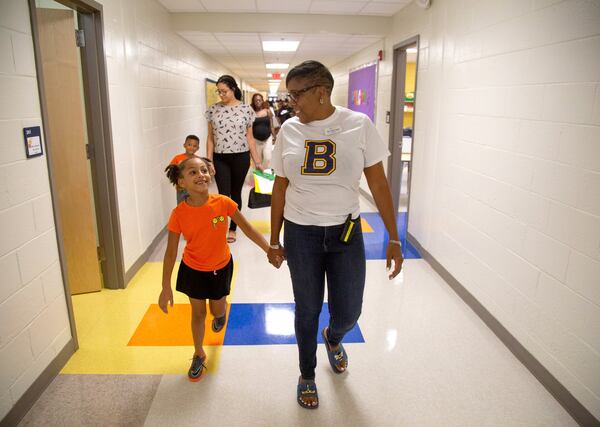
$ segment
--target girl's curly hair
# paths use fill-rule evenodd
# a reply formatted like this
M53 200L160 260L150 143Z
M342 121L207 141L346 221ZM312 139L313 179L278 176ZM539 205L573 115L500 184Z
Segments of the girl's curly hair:
M185 166L190 159L196 158L201 159L208 167L212 162L210 159L203 157L196 156L194 155L182 161L178 164L170 164L165 168L165 172L167 177L171 183L173 185L177 187L178 179L181 178L182 174L185 169Z

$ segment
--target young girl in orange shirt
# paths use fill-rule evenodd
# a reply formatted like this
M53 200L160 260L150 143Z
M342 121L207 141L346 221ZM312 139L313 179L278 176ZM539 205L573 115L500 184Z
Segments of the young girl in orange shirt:
M254 229L240 212L235 202L226 196L208 193L208 187L211 180L209 165L204 159L193 156L177 164L170 165L166 172L171 183L187 190L189 196L172 211L168 224L168 241L163 263L162 290L159 297L159 305L162 311L168 314L168 305L173 306L173 293L171 287L171 276L176 259L180 235L183 234L186 244L177 277L176 290L186 294L189 298L192 310L192 332L195 350L188 376L191 381L198 381L202 379L206 365L207 356L203 348L204 328L206 313L206 300L209 300L210 311L213 316L212 331L219 333L226 324L226 297L229 293L233 269L233 261L229 247L226 241L228 226L227 216L231 218L255 244L268 253L269 245L262 235Z

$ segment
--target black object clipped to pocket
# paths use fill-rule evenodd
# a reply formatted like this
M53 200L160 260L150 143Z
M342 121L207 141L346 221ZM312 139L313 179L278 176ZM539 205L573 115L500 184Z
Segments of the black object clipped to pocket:
M357 227L356 221L352 221L351 214L349 214L344 224L344 226L339 238L340 242L345 244L349 244L352 238Z
M254 209L258 208L271 207L271 195L267 194L256 193L254 188L251 188L249 195L248 204L248 208Z

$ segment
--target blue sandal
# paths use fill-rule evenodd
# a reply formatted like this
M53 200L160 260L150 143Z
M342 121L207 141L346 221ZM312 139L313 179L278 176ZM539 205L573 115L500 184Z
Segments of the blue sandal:
M348 357L342 344L340 343L337 351L332 351L326 334L327 327L322 330L322 335L330 364L333 370L336 374L340 374L346 372L348 365ZM345 366L344 370L339 368L340 364L341 365Z
M317 409L319 405L317 389L315 381L309 381L305 383L298 383L297 388L297 401L300 406L307 409ZM316 399L316 405L311 405L305 402L301 398L303 397L310 397Z

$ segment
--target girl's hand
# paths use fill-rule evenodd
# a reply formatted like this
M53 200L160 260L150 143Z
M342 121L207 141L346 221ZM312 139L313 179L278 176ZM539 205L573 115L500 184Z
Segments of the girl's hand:
M172 308L173 306L173 293L171 288L170 287L166 289L164 287L159 296L158 304L160 308L164 313L168 314L168 306L169 304Z
M261 172L264 171L265 168L263 167L262 163L258 162L259 163L255 163L255 168L261 171Z

